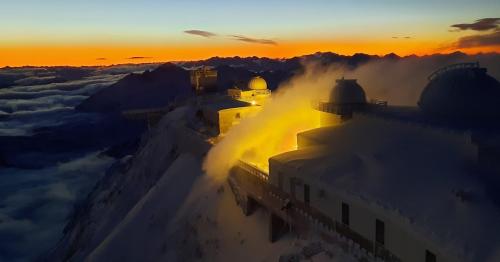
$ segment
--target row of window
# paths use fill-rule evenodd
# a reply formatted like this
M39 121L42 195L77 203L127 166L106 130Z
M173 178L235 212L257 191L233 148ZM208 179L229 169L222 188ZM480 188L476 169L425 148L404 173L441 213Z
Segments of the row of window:
M384 245L385 243L385 224L382 220L376 219L375 228L375 241L379 244ZM341 221L344 225L349 226L350 224L350 212L349 205L343 202L342 201L341 210Z
M375 224L375 240L378 244L383 245L385 244L385 224L382 220L376 219ZM347 226L349 226L350 220L350 216L349 205L346 203L342 202L341 213L341 219L343 224ZM436 255L427 249L425 252L425 262L436 262L437 260Z
M384 245L385 243L385 224L382 220L376 219L375 222L375 240L377 244ZM341 207L341 221L344 225L349 226L350 224L350 206L346 203L342 202ZM310 203L310 187L308 184L304 184L303 191L304 203L309 206ZM437 260L436 255L427 249L425 252L425 262L436 262ZM290 182L291 188L291 194L295 199L295 181L292 177ZM279 181L278 181L280 189L282 188L282 180L281 176L278 176Z

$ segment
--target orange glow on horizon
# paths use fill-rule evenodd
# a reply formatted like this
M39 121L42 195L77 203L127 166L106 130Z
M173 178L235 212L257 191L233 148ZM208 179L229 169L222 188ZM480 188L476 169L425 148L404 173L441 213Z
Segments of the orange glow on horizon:
M498 47L463 49L440 49L430 41L423 41L409 40L404 43L400 41L358 41L354 40L346 41L314 41L283 41L276 45L236 44L187 44L183 46L177 45L117 45L30 45L0 45L0 67L8 66L100 66L116 64L200 60L215 56L226 57L239 56L243 57L254 56L276 58L285 58L321 52L332 52L344 55L351 55L355 53L365 53L375 55L383 55L391 52L402 56L411 54L422 55L460 51L471 54L482 52L499 52Z

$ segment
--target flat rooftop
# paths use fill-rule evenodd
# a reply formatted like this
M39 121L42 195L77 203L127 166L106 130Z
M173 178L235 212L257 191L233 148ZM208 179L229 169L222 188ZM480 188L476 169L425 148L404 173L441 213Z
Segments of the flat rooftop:
M442 131L417 125L371 117L361 117L349 121L342 125L316 129L300 133L298 139L304 138L313 141L313 145L275 156L270 160L279 162L296 171L294 175L303 178L312 185L337 192L342 195L358 198L385 209L391 210L412 222L408 227L408 232L415 232L441 247L442 251L466 257L470 255L472 261L483 261L492 256L495 250L500 250L500 225L497 220L500 215L500 210L485 193L485 185L473 167L477 158L476 145L467 142L466 134Z
M237 100L233 99L229 97L221 96L220 98L209 101L203 104L203 108L209 109L212 110L217 111L225 109L235 108L252 106L250 103Z

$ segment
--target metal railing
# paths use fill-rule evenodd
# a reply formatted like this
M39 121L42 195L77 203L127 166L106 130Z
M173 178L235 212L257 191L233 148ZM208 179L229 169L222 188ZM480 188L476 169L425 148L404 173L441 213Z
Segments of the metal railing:
M266 182L268 181L269 177L268 173L254 165L253 165L242 160L239 160L237 164L240 167L244 170L253 175Z
M341 115L352 114L352 112L362 110L365 106L365 104L339 104L327 102L312 102L311 105L313 109L324 112Z
M363 249L377 257L381 258L387 261L401 261L382 245L378 244L373 241L366 238L349 227L337 221L314 207L299 200L268 182L269 178L268 174L252 164L239 160L236 166L245 172L233 173L233 183L251 196L263 206L264 206L276 214L281 216L287 223L292 223L296 230L306 227L319 229L325 233L331 233L335 232L344 237L353 241L359 248ZM292 204L292 208L285 214L282 208L283 204L286 199L290 200Z
M254 93L257 95L269 95L271 94L271 90L267 89L262 89L264 90L254 90Z
M384 100L372 99L370 101L371 106L372 105L373 105L381 107L386 107L388 106L388 102Z
M472 63L464 63L452 64L439 69L433 72L432 74L428 76L428 80L430 81L434 79L438 76L446 72L457 69L474 68L479 68L479 62L476 62Z

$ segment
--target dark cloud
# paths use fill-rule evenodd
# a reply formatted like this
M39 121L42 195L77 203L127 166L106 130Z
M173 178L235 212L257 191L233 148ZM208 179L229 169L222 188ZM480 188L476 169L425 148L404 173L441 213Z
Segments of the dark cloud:
M218 35L216 34L211 32L200 30L187 30L183 32L187 34L195 35L208 38L213 37Z
M228 37L233 40L238 41L240 41L250 43L260 44L273 45L279 44L275 41L268 39L261 39L253 38L241 35L229 35ZM187 30L183 32L185 33L195 35L207 38L218 36L218 34L211 32L200 30Z
M450 26L454 29L448 30L451 32L457 32L467 30L479 31L484 33L461 37L450 46L453 48L470 48L474 47L495 46L500 46L500 18L484 18L475 21L474 23L470 23L456 24Z
M133 57L129 57L126 59L133 60L146 59L150 59L154 57L139 56L131 56Z
M492 33L476 35L466 36L460 38L456 41L455 46L457 48L469 48L473 47L490 46L500 46L500 30L498 30Z
M473 23L472 23L466 24L468 23L456 24L450 26L453 28L455 29L451 31L473 30L476 31L485 31L499 28L500 24L500 18L485 18L477 20Z
M229 37L234 40L239 41L250 43L262 44L271 45L278 45L278 43L272 40L266 39L260 39L252 38L240 35L230 35Z
M107 58L103 57L100 57L98 58L95 59L101 61L103 60L107 60Z
M393 39L412 39L412 37L410 36L392 36Z

